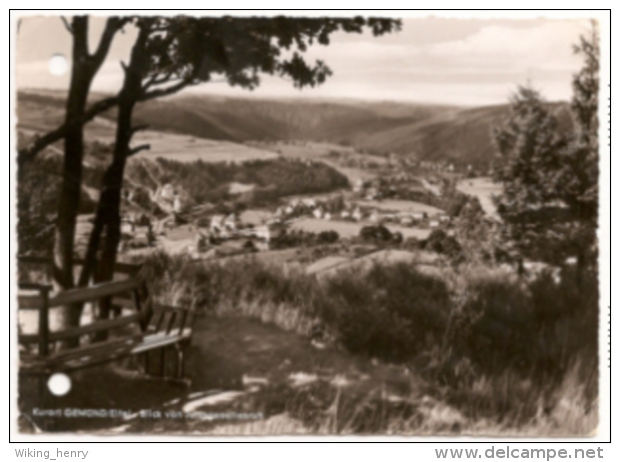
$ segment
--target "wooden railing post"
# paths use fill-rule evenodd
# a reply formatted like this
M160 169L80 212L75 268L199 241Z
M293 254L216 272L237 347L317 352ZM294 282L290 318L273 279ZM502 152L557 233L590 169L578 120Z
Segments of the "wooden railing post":
M147 281L145 280L143 275L140 274L136 277L139 277L141 281L140 287L136 291L136 308L140 311L142 318L142 326L144 332L148 326L150 321L153 314L153 303L152 296L150 293ZM139 296L140 289L142 293L142 297Z
M49 292L51 288L47 286L40 287L41 303L39 311L39 324L38 328L39 336L39 341L38 350L39 356L44 357L49 354Z

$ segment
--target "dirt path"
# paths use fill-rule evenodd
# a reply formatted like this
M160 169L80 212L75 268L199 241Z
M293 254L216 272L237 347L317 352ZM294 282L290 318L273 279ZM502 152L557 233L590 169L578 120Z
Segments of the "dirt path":
M374 366L367 359L357 358L333 348L320 349L313 346L309 340L294 333L286 332L275 326L262 323L254 319L228 317L224 318L205 317L198 320L192 346L193 353L190 361L189 370L193 371L193 390L220 387L228 388L241 385L245 382L252 382L251 377L263 379L271 383L293 383L292 375L300 374L315 375L323 379L338 376L344 377L352 381L362 378L361 382L380 380L393 384L398 388L399 379L409 381L403 369L379 365Z
M244 428L251 432L263 431L275 422L290 431L304 429L303 425L285 416L290 406L305 406L307 399L323 400L328 405L338 391L346 391L347 395L363 397L380 390L384 397L396 401L410 396L420 384L402 367L383 365L330 348L318 349L309 340L255 320L246 318L202 316L197 319L187 366L192 383L189 389L173 384L143 379L135 373L120 372L119 367L88 370L74 375L74 389L65 398L55 398L51 408L108 409L129 410L123 418L48 419L48 429L58 431L102 431L106 433L143 432L164 432L183 433L226 432L226 428ZM229 416L209 418L216 413L233 413L251 416L240 422ZM191 418L166 418L165 413L177 416L183 414ZM34 392L31 388L22 393L22 397Z

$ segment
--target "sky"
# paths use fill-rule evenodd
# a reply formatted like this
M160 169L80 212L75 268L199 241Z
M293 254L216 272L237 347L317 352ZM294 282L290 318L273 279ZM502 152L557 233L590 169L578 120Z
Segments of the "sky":
M396 101L471 106L505 104L518 85L530 82L549 101L569 100L571 96L571 77L582 65L581 58L572 52L572 45L590 28L589 21L576 19L461 19L430 17L403 19L402 31L376 38L369 34L333 34L330 46L312 46L306 54L307 58L324 60L335 73L319 88L297 90L287 81L276 77L264 76L258 89L251 91L228 86L225 82L211 82L186 90L182 94L201 93L229 96L257 97L351 98L378 101ZM49 59L55 55L70 56L71 38L59 17L23 17L19 25L16 60L17 88L67 89L69 84L68 72L60 76L52 75L49 70ZM93 83L93 91L118 92L122 79L121 60L127 59L136 32L129 28L122 34L117 34L107 59ZM90 43L93 48L102 30L104 17L91 20Z

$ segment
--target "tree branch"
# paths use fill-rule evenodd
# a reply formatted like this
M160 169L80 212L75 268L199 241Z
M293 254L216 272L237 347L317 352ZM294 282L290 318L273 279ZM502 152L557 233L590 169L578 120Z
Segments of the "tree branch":
M143 91L145 91L154 85L157 85L168 82L170 81L172 76L173 76L173 71L170 71L165 74L158 77L158 74L153 75L143 86Z
M176 84L163 88L153 90L150 92L145 92L139 99L140 102L145 101L156 98L173 94L179 91L187 86L192 85L192 81L188 79L184 79Z
M170 30L170 26L166 25L162 26L157 26L149 27L149 31L152 32L166 32Z
M73 34L73 29L69 23L69 22L66 17L62 16L60 18L62 21L67 31L71 34Z
M115 35L129 20L129 18L110 17L106 22L106 25L98 46L96 52L91 56L94 65L97 69L101 65L108 53L113 39Z
M21 167L35 158L37 154L52 144L63 139L65 135L67 126L64 124L37 139L27 147L23 148L18 151L18 166ZM117 96L98 101L86 111L81 122L84 124L90 121L96 116L112 108L118 104L119 100ZM191 85L191 81L186 79L174 85L164 88L157 89L142 95L138 101L142 102L152 99L176 93L185 87Z
M19 150L18 155L18 166L21 167L34 158L37 154L50 145L64 138L66 131L66 125L64 124L42 136L25 148ZM149 92L143 87L142 95L138 98L137 102L142 102L176 93L187 86L193 85L192 77L188 77L175 84L164 88L159 88ZM98 101L86 111L80 123L84 124L90 121L97 115L110 109L119 104L119 97L115 96Z
M129 150L128 157L131 156L132 156L144 150L150 150L151 146L150 144L143 144Z
M41 151L52 144L63 139L65 135L67 126L64 124L37 139L27 147L19 150L18 155L18 166L21 167L25 164L30 161ZM96 102L86 111L81 121L84 124L90 121L97 115L110 109L118 104L118 97L111 97Z
M114 35L131 19L127 18L111 17L106 22L105 28L96 51L93 55L88 56L92 66L90 70L92 73L96 73L109 51ZM64 138L67 128L65 123L34 141L31 145L18 151L18 164L20 167L32 159L41 151L50 145ZM69 32L77 37L74 40L80 45L77 57L81 57L80 53L87 52L86 45L86 40L88 25L86 17L75 17L72 26L65 17L61 17L63 23ZM91 120L98 114L105 111L118 104L118 97L113 97L99 101L86 111L79 123L84 124ZM76 58L75 54L77 50L74 50L74 59Z

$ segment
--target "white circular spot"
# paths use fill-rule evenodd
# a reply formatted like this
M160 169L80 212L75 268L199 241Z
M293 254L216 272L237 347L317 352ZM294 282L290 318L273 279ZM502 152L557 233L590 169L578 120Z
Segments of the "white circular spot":
M48 380L47 384L48 388L53 395L60 396L64 396L70 391L71 387L71 380L66 374L62 373L54 373Z
M68 67L68 63L66 58L61 54L55 54L50 58L49 65L49 70L52 75L59 76L63 75L67 71Z

